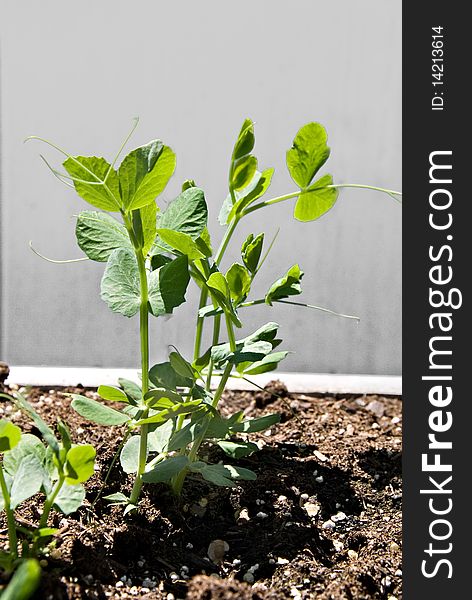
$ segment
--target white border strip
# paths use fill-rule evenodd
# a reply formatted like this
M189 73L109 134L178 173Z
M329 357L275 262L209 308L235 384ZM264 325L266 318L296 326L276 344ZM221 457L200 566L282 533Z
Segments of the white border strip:
M271 380L278 379L282 381L291 393L371 394L402 395L402 376L352 375L275 372L250 377L257 385L263 387ZM86 387L97 387L101 384L115 385L120 377L138 381L138 371L134 369L63 367L12 366L10 370L10 374L7 383L11 384L45 386L74 386L80 384ZM243 380L234 378L229 380L227 388L235 390L250 390L255 388Z

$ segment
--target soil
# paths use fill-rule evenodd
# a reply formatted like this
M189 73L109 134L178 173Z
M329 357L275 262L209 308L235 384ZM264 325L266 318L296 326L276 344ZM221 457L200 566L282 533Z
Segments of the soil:
M72 599L261 600L296 599L342 600L401 599L401 400L396 397L364 396L289 395L281 382L271 382L263 392L226 392L221 408L227 414L243 409L250 418L277 411L282 415L281 423L251 437L262 449L237 463L258 472L257 481L248 481L233 489L214 487L196 476L187 478L181 499L174 498L164 484L145 486L138 513L123 517L123 509L95 499L124 431L120 427L101 427L86 421L70 409L68 397L62 392L75 392L97 397L96 392L79 387L48 390L36 388L24 390L30 402L46 421L54 425L58 416L69 424L75 442L95 444L99 466L87 485L87 504L72 516L52 514L50 523L61 529L43 563L44 571L41 587L35 598L54 600ZM103 494L131 490L131 479L115 466ZM0 403L0 412L28 431L32 425L7 402ZM37 522L38 508L36 497L19 510L19 517L27 522ZM225 457L217 447L202 448L212 463ZM0 546L6 544L5 516L0 514Z

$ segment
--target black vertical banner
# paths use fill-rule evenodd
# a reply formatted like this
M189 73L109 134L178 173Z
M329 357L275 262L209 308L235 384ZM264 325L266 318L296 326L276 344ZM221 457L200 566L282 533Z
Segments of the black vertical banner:
M468 294L465 287L472 271L468 264L471 256L472 230L472 193L465 179L472 175L471 120L470 115L469 82L467 19L459 3L432 1L425 3L403 2L403 80L404 232L403 296L404 450L404 535L403 556L404 596L405 600L463 598L470 596L472 513L471 488L472 404L469 375L472 371L469 365L471 324Z

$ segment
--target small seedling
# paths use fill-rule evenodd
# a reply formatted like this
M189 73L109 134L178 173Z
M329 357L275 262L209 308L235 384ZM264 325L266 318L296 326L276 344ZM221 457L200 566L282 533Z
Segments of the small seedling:
M16 405L30 417L44 440L30 433L23 433L18 426L5 419L0 419L0 452L1 456L0 469L0 510L5 510L8 527L9 551L0 557L1 566L10 571L18 560L37 555L41 548L50 541L57 530L48 526L48 519L52 508L66 515L76 511L82 505L85 498L85 490L82 484L89 479L94 472L95 449L90 445L72 444L68 428L62 421L58 420L57 427L60 434L57 438L52 430L34 411L24 398L18 393L14 398L1 393L2 397L15 401ZM38 493L42 493L44 498L41 514L37 527L26 527L16 519L15 512L23 503ZM23 534L20 553L17 532Z
M223 272L221 263L238 224L252 213L291 199L295 200L294 218L302 222L314 221L327 213L336 202L341 187L359 187L382 191L399 200L401 193L371 186L354 184L334 184L331 174L316 177L330 155L325 128L318 123L308 123L298 131L286 156L287 168L297 188L284 195L263 200L273 177L274 169L258 170L258 162L253 153L255 142L253 122L245 119L232 152L228 176L228 192L219 215L219 221L226 229L220 247L214 252L207 226L208 212L204 193L192 180L184 181L181 194L160 211L155 200L165 188L175 168L175 153L158 139L129 152L116 170L115 165L132 132L128 136L112 162L96 157L73 156L52 143L39 138L66 156L61 173L46 163L58 179L70 186L95 209L82 212L77 217L76 235L78 244L88 259L107 263L101 284L101 297L113 311L129 317L140 314L141 384L120 379L120 387L100 386L97 393L106 401L120 403L117 409L83 396L72 394L72 407L85 418L104 425L126 425L127 429L120 456L121 465L126 472L136 474L130 497L120 492L107 497L111 501L127 505L127 512L137 505L143 482L168 482L179 495L187 473L193 473L216 485L233 486L238 480L256 478L254 471L231 464L209 464L198 456L203 441L215 442L232 460L248 456L258 449L257 444L234 437L267 429L278 421L278 414L244 420L242 411L226 418L219 413L218 406L229 377L247 378L275 369L289 352L279 350L278 324L270 321L250 335L238 339L234 330L241 327L245 310L254 305L282 303L316 309L348 318L357 318L321 307L293 301L293 296L300 294L303 272L298 264L293 265L263 293L249 299L256 288L255 280L273 245L274 239L264 252L264 233L251 233L242 244L240 260ZM157 317L171 313L183 303L190 278L200 289L193 357L188 361L174 347L168 361L149 367L149 315ZM212 321L212 341L210 347L202 349L203 331L205 321ZM212 376L220 377L216 390L212 390ZM223 321L228 341L221 342Z

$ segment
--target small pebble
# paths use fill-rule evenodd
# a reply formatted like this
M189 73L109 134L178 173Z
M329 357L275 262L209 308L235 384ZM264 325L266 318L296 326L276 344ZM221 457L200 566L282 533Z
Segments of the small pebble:
M265 501L260 499L256 499L256 505L260 506L261 505L265 504Z
M341 504L337 502L335 505L336 510L337 509L341 508Z
M347 553L349 558L352 560L357 560L358 556L358 553L355 551L351 549L349 549Z
M120 588L124 586L124 582L121 580L120 580L116 582L115 586L116 588Z
M318 483L323 483L324 481L324 480L323 476L319 476L315 478L315 481Z
M250 520L250 518L249 513L247 508L242 508L237 518L238 522L246 522Z
M276 563L275 559L274 558L270 558L268 562L270 563L268 564L272 564L272 565Z
M250 572L246 572L243 577L243 580L249 583L254 583L255 579L253 574Z
M179 575L177 573L173 572L171 572L170 575L170 579L173 581L177 581L179 579Z
M166 599L167 600L175 600L175 596L171 593L168 593Z
M337 540L333 540L333 544L337 552L339 552L343 550L344 549L344 545L341 541Z
M88 574L83 577L83 578L86 584L89 585L93 583L94 579L93 575L89 574Z
M149 578L145 578L142 583L143 586L148 588L150 589L154 589L156 586L157 585L155 581Z
M322 529L325 529L330 530L335 529L335 523L331 520L326 520L322 525Z
M256 518L262 519L266 519L268 516L268 514L264 512L261 511L256 514Z
M343 512L339 511L336 515L331 516L331 521L336 522L342 521L347 519L347 515Z
M402 577L402 570L399 569L395 572L395 576Z
M322 462L325 462L329 460L323 453L317 450L315 450L313 454L317 458Z
M220 539L216 539L210 543L207 553L208 557L216 564L223 562L224 555L229 549L229 544L225 541Z
M316 504L311 502L307 502L303 504L303 507L306 511L309 517L315 517L319 512L320 508L319 504Z
M394 417L391 419L391 423L394 424L396 424L400 422L402 420L398 417Z
M192 548L193 550L193 544L189 542L188 544L187 542L186 548L191 550Z
M236 558L236 559L233 560L232 564L235 566L239 566L241 564L241 560Z
M287 559L281 557L277 557L277 564L282 565L288 564L290 561Z

